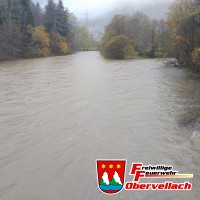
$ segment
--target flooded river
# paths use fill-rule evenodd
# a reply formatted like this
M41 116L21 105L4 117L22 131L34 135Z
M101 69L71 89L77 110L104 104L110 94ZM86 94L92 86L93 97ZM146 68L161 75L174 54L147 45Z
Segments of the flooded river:
M143 59L123 61L116 61L106 60L100 56L98 52L84 52L69 56L7 62L0 63L0 200L98 200L117 199L121 200L144 199L169 200L167 199L186 200L200 200L200 194L200 141L199 131L194 128L190 128L179 124L179 120L186 116L187 111L196 107L198 102L200 93L200 82L188 75L186 71L174 68L167 68L163 66L163 60L155 59ZM100 192L97 186L95 159L128 159L127 171L129 170L131 162L141 162L154 165L161 164L171 165L181 173L193 173L195 178L188 180L193 183L193 191L165 191L161 192L155 191L140 191L128 192L124 191L113 197L107 196ZM131 180L127 172L127 181ZM185 180L172 180L184 182Z

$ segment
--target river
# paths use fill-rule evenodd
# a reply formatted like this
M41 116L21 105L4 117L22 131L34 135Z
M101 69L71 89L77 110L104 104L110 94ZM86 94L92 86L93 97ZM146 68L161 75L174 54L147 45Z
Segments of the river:
M196 106L200 92L200 82L189 75L187 71L174 68L163 67L163 59L141 59L121 61L106 60L97 52L83 52L68 56L6 62L0 63L0 200L67 200L142 199L152 199L163 200L167 199L186 200L198 200L200 196L200 169L200 137L197 130L182 126L178 123L179 119L184 117L187 110ZM171 165L181 173L194 173L194 179L175 180L180 181L188 180L193 183L193 191L133 191L123 191L114 197L108 196L100 192L97 186L95 159L127 159L127 171L133 162L141 162L154 165L159 164ZM130 177L127 172L126 179L130 182Z

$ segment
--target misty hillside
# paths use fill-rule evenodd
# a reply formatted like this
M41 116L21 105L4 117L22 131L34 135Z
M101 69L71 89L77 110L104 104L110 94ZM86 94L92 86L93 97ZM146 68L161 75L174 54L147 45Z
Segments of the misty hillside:
M170 5L173 1L174 0L170 0L166 1L160 1L152 3L150 1L149 4L144 4L139 6L135 6L132 4L128 3L120 5L120 7L117 7L112 10L108 15L112 16L116 14L132 14L137 11L140 11L146 14L148 17L153 19L153 18L157 19L161 18L165 18L167 15L168 9Z
M166 18L167 16L168 9L170 5L174 0L150 0L152 1L145 0L137 2L138 1L130 0L125 0L121 2L119 1L115 1L119 3L116 3L112 8L111 7L109 12L102 9L98 11L99 14L98 17L94 17L96 16L97 9L89 10L87 11L90 13L88 23L86 21L83 14L81 14L85 12L84 7L81 13L75 11L72 7L66 5L70 2L64 1L66 7L67 6L70 12L74 12L78 19L78 23L83 26L87 25L89 29L93 34L95 39L99 40L101 37L104 31L105 26L110 22L114 15L119 14L131 15L136 12L140 11L147 15L149 18L153 19ZM41 0L40 3L44 10L44 6L47 1L48 0ZM38 2L38 0L33 0L34 2Z
M129 3L121 4L120 7L118 5L109 12L104 14L97 18L93 19L89 19L88 23L88 27L93 34L96 39L99 39L101 36L103 32L106 25L110 22L114 15L119 14L131 15L136 12L139 11L140 11L146 14L149 18L154 19L166 18L167 16L168 11L170 4L175 0L167 0L163 2L156 2L143 5L140 5L140 7L136 7L133 5ZM79 23L82 25L86 25L86 21L83 19L79 19Z

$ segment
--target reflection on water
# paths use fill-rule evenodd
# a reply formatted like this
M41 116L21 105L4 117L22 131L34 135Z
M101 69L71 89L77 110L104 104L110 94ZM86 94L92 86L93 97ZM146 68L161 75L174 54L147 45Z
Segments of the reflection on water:
M167 191L159 192L127 192L123 191L114 199L182 199L198 199L200 191L198 183L200 179L199 170L200 161L199 136L197 126L194 130L193 125L182 117L190 110L198 107L199 93L199 81L189 77L185 71L177 69L163 67L162 60L153 60L111 61L103 59L97 52L85 52L70 56L0 63L0 175L0 199L5 200L15 199L25 200L30 199L34 200L97 199L111 199L99 191L96 182L96 169L95 162L96 158L128 159L128 167L132 161L139 161L148 164L161 164L172 165L181 173L194 173L192 192L171 192ZM197 119L194 124L199 124Z

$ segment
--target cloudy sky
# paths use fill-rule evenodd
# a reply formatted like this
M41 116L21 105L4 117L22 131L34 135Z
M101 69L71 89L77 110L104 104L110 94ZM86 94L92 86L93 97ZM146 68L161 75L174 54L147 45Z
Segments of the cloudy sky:
M83 14L87 9L93 19L93 17L97 17L114 9L121 6L122 5L129 4L137 10L138 9L144 6L150 5L163 2L170 2L174 0L63 0L64 4L68 7L69 11L72 12L79 18L83 17ZM44 6L46 4L47 0L32 0L35 2L40 2L41 6ZM56 1L58 0L54 0Z

